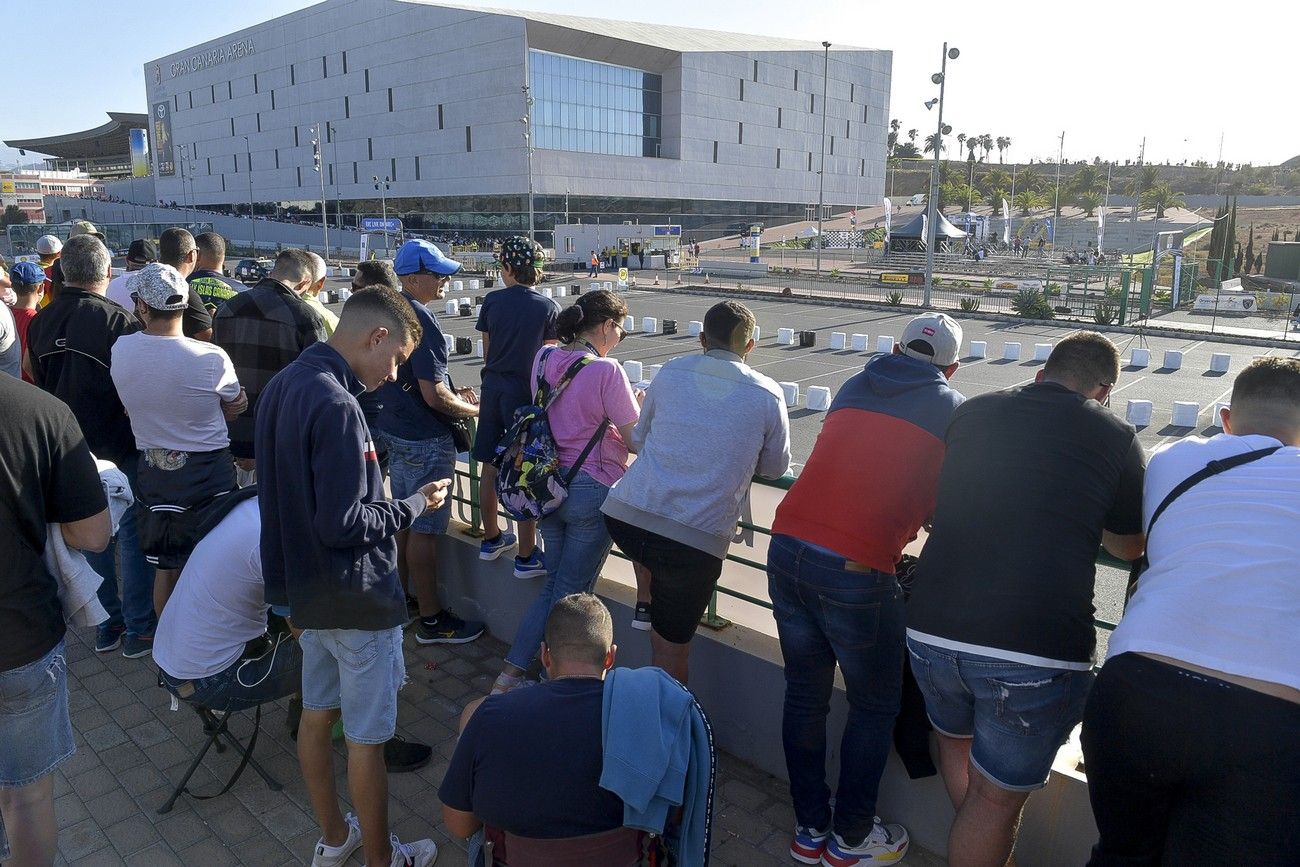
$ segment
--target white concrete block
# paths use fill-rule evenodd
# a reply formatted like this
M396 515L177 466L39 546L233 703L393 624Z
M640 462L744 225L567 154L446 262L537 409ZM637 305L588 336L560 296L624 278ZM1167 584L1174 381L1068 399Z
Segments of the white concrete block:
M1197 402L1174 401L1170 424L1180 427L1195 427L1199 416L1200 408Z
M1017 342L1005 342L1003 348L1003 360L1019 360L1021 353L1021 344Z
M829 388L821 386L813 386L808 389L806 403L808 409L819 411L825 411L829 409L831 404L831 393Z
M969 355L974 358L982 359L987 357L987 341L970 341L969 346Z
M605 281L603 284L603 289L607 291L613 291L614 287L614 283L611 281Z
M350 297L352 293L351 288L344 287L336 291L337 302L346 302Z
M792 345L794 342L794 329L790 328L778 328L777 333L777 341L778 345Z
M1129 365L1134 367L1143 368L1149 366L1150 356L1150 350L1146 348L1132 348Z
M1210 363L1209 370L1213 372L1225 373L1229 371L1231 360L1231 355L1226 353L1212 353Z
M653 381L656 375L662 367L661 363L645 368L644 381L648 383Z
M753 339L757 342L761 340L761 327L755 324L753 335Z
M1230 409L1230 404L1223 402L1215 402L1213 409L1213 413L1210 420L1210 424L1221 429L1222 423L1221 411L1224 409Z
M482 339L476 339L476 356L480 358L484 358L484 350L483 343Z
M482 306L484 306L480 304L474 306L474 310L473 312L476 317L480 315L482 311Z
M543 287L542 292L543 296L547 298L554 298L554 290L550 287Z
M444 335L447 353L449 357L454 354L455 344L455 338L450 335Z
M793 407L797 406L799 397L799 387L798 383L792 382L781 382L780 385L784 393L785 403L787 407Z
M628 360L623 363L624 370L629 381L634 383L643 379L643 366L641 362L632 360Z
M702 333L703 327L702 321L691 320L688 324L688 332L690 336L698 336Z
M481 281L478 279L472 279L468 281L468 285L467 289L472 292L477 291L481 288Z
M602 288L602 284L599 282L589 282L589 291L598 291Z
M628 333L634 332L636 329L635 318L630 314L624 317L624 331Z
M642 332L646 334L655 334L658 329L658 322L656 318L652 317L643 317L642 322Z
M1053 347L1052 343L1035 343L1034 350L1033 360L1045 362L1049 357Z
M840 332L832 332L830 340L830 348L833 350L841 350L845 349L847 337L846 333Z
M1176 370L1181 368L1183 360L1183 355L1182 351L1168 350L1164 352L1162 368L1167 369Z
M857 333L851 335L850 347L852 351L859 352L863 352L867 351L868 345L868 335Z
M445 314L451 316L458 314L459 306L459 301L452 299L448 299L445 304Z
M452 291L456 293L460 293L464 291L464 280L452 280Z
M891 353L895 344L895 337L888 335L881 335L877 337L876 346L876 353Z
M567 297L568 293L568 286L560 286L555 289L555 297L561 297L559 298Z
M1136 427L1142 427L1150 425L1153 417L1153 403L1148 400L1131 400L1127 400L1126 413L1126 420Z

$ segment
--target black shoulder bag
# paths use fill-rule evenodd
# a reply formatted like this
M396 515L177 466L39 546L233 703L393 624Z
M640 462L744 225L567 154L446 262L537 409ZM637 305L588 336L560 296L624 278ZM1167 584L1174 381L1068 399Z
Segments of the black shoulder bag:
M398 383L403 391L410 393L433 417L450 431L456 452L460 453L470 450L473 440L470 429L470 419L466 417L454 417L438 411L425 402L417 380L413 376L408 365L399 365L398 370ZM446 375L446 386L454 391L455 387L448 371Z
M1227 458L1211 461L1203 468L1187 478L1173 489L1161 502L1154 511L1146 529L1146 535L1149 543L1151 531L1157 519L1177 498L1202 481L1226 471L1255 461L1268 456L1279 450L1282 446L1273 446L1236 455ZM1148 558L1145 553L1132 564L1125 597L1125 606L1135 591L1140 576L1149 566Z

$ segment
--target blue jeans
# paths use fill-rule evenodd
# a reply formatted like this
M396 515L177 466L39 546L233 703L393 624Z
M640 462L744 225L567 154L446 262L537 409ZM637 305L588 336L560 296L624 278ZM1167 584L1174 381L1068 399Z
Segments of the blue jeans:
M879 785L891 744L891 734L901 701L905 630L903 594L894 575L864 568L789 536L777 535L772 537L768 559L769 590L784 660L786 685L782 732L792 798L798 825L821 830L832 826L831 794L825 779L828 716L837 662L844 677L849 709L841 741L840 768L833 819L834 830L849 843L856 843L872 831Z
M412 496L422 485L445 478L454 479L456 459L455 445L451 433L443 429L441 433L424 440L410 441L386 433L382 436L388 447L390 487L393 499L398 500ZM422 534L445 535L448 529L451 515L452 500L449 496L443 506L436 510L424 512L414 520L411 530Z
M148 637L153 635L156 625L153 602L154 568L145 560L138 534L138 508L133 504L122 517L117 533L103 552L86 554L88 563L104 579L96 595L110 617L103 626L125 627L128 636ZM126 461L131 465L118 467L126 475L133 492L137 491L137 467L134 461ZM118 567L118 553L122 562L120 573ZM119 597L119 577L121 582L121 592Z
M283 633L271 642L259 658L237 660L222 671L201 679L188 681L173 677L160 669L164 687L181 699L198 706L217 711L235 712L251 708L299 692L302 682L302 651L297 641Z
M397 717L397 695L406 678L401 626L375 631L348 629L304 630L299 639L302 656L302 698L304 710L341 710L345 738L353 744L383 744L394 737Z
M554 603L568 594L590 592L613 544L600 509L610 489L580 470L569 485L567 498L557 510L540 521L538 527L544 542L547 571L546 583L523 617L505 661L521 669L527 669L539 651L547 618Z

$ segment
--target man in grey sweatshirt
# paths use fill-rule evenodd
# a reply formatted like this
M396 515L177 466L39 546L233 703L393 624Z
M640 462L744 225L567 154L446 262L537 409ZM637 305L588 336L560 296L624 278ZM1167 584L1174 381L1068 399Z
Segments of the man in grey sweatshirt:
M715 588L753 475L777 479L790 468L789 426L782 391L776 382L750 368L744 361L754 347L754 314L741 303L727 301L714 305L705 316L700 340L705 353L673 359L661 368L648 392L632 437L638 458L611 490L602 507L611 536L626 556L650 573L650 615L653 662L686 684L688 673L689 644Z

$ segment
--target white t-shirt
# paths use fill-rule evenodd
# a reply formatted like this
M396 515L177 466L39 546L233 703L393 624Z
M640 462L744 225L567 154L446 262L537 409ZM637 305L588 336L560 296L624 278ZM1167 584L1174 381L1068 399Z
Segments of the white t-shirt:
M16 378L21 378L22 347L18 339L17 326L11 311L7 305L0 301L0 373L8 374Z
M153 653L155 663L170 676L191 681L221 673L240 657L247 642L265 633L269 606L265 601L259 542L261 523L256 496L238 505L195 547L157 624Z
M214 451L229 446L229 435L220 402L238 397L240 386L233 365L225 351L216 345L186 337L167 337L138 332L120 337L112 347L110 372L118 394L129 416L137 447L142 450L154 448L194 452Z
M1160 516L1147 543L1150 564L1109 643L1108 658L1127 652L1152 653L1213 670L1300 689L1300 447L1285 447L1274 454L1201 481L1176 499ZM1144 519L1148 524L1152 513L1172 489L1211 461L1281 444L1278 440L1262 435L1237 436L1222 434L1209 438L1186 438L1157 450L1151 457L1145 476Z
M132 290L128 285L138 274L134 271L128 271L113 278L109 283L105 292L106 297L128 311L134 312L135 305L130 296Z

